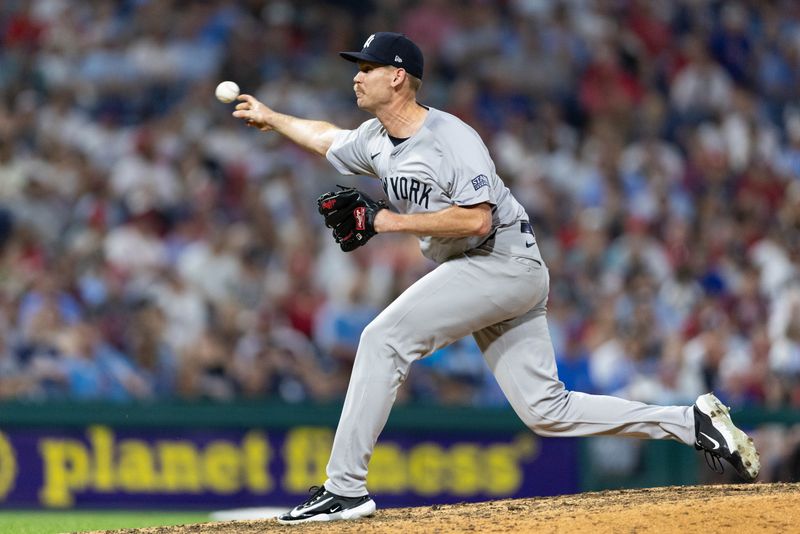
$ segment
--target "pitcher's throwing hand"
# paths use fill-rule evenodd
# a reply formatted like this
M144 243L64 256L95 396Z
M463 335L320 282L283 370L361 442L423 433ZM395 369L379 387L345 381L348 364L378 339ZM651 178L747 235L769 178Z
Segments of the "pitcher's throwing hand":
M270 122L270 116L274 111L249 94L244 94L237 96L239 101L232 116L246 120L246 125L258 128L263 131L269 131L274 129Z

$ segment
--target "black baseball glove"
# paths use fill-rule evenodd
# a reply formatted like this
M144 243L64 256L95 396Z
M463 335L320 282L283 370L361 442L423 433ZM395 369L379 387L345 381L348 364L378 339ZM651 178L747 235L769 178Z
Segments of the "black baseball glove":
M320 196L317 201L319 213L324 216L326 226L333 229L333 236L343 251L348 252L366 244L368 240L376 234L374 227L374 220L377 212L388 207L383 200L376 202L357 189L338 186L342 190L329 192Z

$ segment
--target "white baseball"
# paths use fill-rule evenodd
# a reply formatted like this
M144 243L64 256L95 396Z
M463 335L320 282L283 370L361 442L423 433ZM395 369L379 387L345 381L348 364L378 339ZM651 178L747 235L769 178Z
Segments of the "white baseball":
M224 81L219 83L215 91L215 95L218 100L224 103L229 103L234 101L239 96L240 92L239 86L234 81Z

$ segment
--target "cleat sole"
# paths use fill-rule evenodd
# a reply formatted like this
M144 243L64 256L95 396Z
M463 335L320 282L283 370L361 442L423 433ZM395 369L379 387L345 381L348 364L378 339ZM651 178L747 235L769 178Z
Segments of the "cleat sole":
M709 394L701 396L698 400L698 405L707 409L712 415L712 421L716 428L725 436L727 441L733 445L730 450L739 456L748 477L753 480L757 477L760 471L760 457L754 445L753 439L734 425L730 417L729 410L714 396Z

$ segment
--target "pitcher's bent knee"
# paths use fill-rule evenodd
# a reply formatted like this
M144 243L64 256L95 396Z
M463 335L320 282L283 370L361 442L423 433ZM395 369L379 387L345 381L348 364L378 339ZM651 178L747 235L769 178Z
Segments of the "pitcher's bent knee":
M555 399L550 399L525 406L524 410L518 410L518 415L526 426L538 435L547 436L555 435L563 431L564 424L560 416L566 407L566 397L559 397Z
M368 324L361 333L359 345L361 347L366 347L375 348L387 344L389 330L382 320L378 317Z
M400 369L406 369L418 357L413 347L413 336L409 333L403 332L396 323L389 321L380 315L366 326L362 332L360 339L358 353L369 354L371 359L381 357L395 361Z

